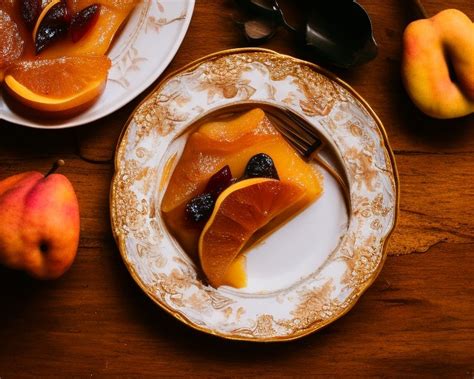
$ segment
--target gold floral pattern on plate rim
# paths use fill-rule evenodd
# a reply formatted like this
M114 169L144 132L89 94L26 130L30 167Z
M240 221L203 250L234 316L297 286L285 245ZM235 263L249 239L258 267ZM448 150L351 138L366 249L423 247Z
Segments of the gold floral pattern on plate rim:
M229 339L262 342L284 341L296 339L318 330L346 314L355 304L366 289L372 284L382 268L387 255L386 250L388 240L395 227L398 218L399 208L399 180L394 156L389 144L386 132L381 121L365 100L350 86L330 72L313 63L307 62L266 49L254 48L241 48L222 51L206 56L191 63L172 73L162 80L158 86L139 104L126 123L118 140L115 161L115 172L111 187L110 202L110 208L113 234L124 262L131 275L143 291L157 304L176 318L192 328L220 337ZM254 331L243 331L244 334L234 333L222 333L193 321L162 299L158 299L155 293L142 282L137 272L127 259L125 240L118 230L116 200L118 188L120 181L118 175L125 145L125 137L130 125L141 108L171 81L175 76L190 73L201 65L227 56L260 53L290 61L294 64L306 67L335 83L361 104L365 112L373 119L380 135L381 148L389 160L388 165L392 170L390 178L394 186L393 224L380 241L381 249L381 257L371 274L362 284L355 289L341 311L323 320L316 320L288 335L279 335L259 336L258 328L262 329L266 333L273 330L273 325L278 325L271 315L263 314L256 321ZM310 294L307 301L309 305L313 300ZM232 93L228 96L232 97Z

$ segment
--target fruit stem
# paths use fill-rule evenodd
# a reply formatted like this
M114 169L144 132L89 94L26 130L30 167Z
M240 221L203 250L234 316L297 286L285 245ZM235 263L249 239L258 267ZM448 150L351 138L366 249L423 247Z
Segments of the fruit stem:
M65 161L61 159L59 159L53 164L51 168L47 173L45 176L46 177L54 173L57 169L65 164Z
M427 18L429 17L421 1L422 0L411 0L411 3L417 19L422 19Z

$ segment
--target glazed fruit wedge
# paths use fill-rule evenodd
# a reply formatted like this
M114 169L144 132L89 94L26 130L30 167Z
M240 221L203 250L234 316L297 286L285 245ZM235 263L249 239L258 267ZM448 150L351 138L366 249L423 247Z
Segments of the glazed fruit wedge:
M92 56L88 57L65 57L54 59L27 60L18 62L12 65L6 70L4 83L9 94L23 104L31 108L51 114L66 116L80 111L93 103L102 92L105 87L108 71L112 62L105 56Z
M239 288L244 287L246 283L245 270L242 259L236 259L246 244L257 231L290 208L295 203L301 200L305 194L303 189L295 184L267 178L254 178L241 181L227 188L218 198L213 212L203 230L199 240L199 256L202 268L210 284L216 288L222 285L228 285Z
M48 48L40 53L41 58L56 58L61 56L78 55L99 55L106 54L112 42L114 37L139 0L114 1L96 0L73 1L67 3L73 14L76 15L88 8L94 6L98 13L95 20L91 23L85 24L81 31L81 38L75 41L73 39L74 34L71 30L71 38L60 39Z
M189 136L183 152L172 174L161 205L164 218L171 232L177 239L185 251L192 257L196 258L198 240L202 229L191 223L184 217L186 204L195 197L203 193L210 178L223 167L228 165L235 178L241 178L250 159L259 153L264 153L272 158L280 179L284 183L293 183L304 190L304 196L298 201L294 203L292 208L293 212L297 212L316 199L322 192L322 186L318 173L300 157L275 128L266 116L263 110L256 108L240 116L204 124L196 131Z

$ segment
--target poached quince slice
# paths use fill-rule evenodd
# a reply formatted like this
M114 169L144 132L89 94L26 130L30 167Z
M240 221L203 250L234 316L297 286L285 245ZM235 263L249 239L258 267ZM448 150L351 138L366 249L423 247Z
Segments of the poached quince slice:
M53 116L67 116L76 114L90 106L100 95L104 90L111 61L105 56L92 56L76 57L72 56L52 59L20 60L9 66L5 73L5 87L8 93L19 102L34 110Z
M138 2L140 0L67 0L68 6L74 13L79 12L87 7L98 3L100 7L98 18L94 25L80 40L73 42L71 38L64 38L55 42L56 43L43 51L38 55L43 58L54 58L62 56L70 56L101 55L106 54L115 36L119 31L122 25Z
M249 159L258 153L264 153L272 158L282 184L291 184L302 190L302 196L295 200L285 212L285 219L289 218L314 201L322 192L322 185L320 177L317 171L302 159L277 130L260 108L256 108L241 115L206 123L202 125L190 135L185 146L182 154L172 174L161 204L161 208L164 219L170 231L190 257L197 261L199 238L204 227L185 219L185 207L190 200L203 192L211 176L225 166L229 166L234 177L242 177ZM270 230L276 224L272 221L266 228ZM264 227L260 233L266 232Z
M218 197L213 211L200 236L199 243L199 255L201 266L210 284L216 288L225 284L239 288L246 286L246 276L242 260L237 259L239 254L255 233L275 219L282 215L304 196L305 192L303 188L291 182L282 182L278 180L269 178L254 178L243 180L230 186Z

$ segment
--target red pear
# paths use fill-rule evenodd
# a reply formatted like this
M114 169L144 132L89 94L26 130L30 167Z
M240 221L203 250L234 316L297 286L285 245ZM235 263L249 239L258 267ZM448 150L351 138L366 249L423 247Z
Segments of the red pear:
M10 268L26 271L30 275L39 279L55 279L67 271L73 262L78 248L80 227L79 207L76 195L72 185L66 177L60 174L51 173L45 176L38 172L26 172L12 176L0 181L0 212L2 221L0 225L0 263Z

